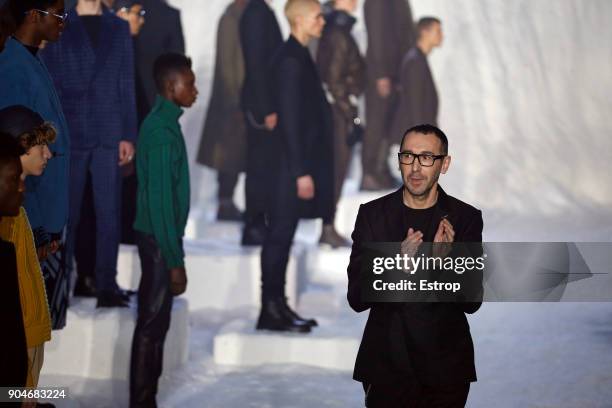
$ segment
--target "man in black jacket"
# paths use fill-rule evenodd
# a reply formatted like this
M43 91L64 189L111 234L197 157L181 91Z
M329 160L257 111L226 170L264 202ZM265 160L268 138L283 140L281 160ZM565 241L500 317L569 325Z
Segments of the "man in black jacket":
M361 190L379 190L393 187L394 183L387 164L390 144L390 135L391 117L396 105L396 96L394 91L397 84L397 76L403 56L415 43L414 23L408 0L366 0L364 4L364 15L368 38L368 46L366 54L368 77L368 84L366 92L366 131L364 137L362 149L362 160L363 176Z
M291 35L273 59L272 70L273 97L278 115L278 126L273 136L273 145L268 168L269 198L268 225L261 255L262 273L262 307L256 329L301 332L308 332L317 323L311 319L303 319L288 307L284 295L286 269L294 233L300 218L330 217L334 210L333 177L333 134L331 110L326 98L317 70L307 47L311 39L320 37L324 24L321 7L317 0L289 0L284 10L291 25Z
M246 200L245 223L242 240L242 245L262 245L265 229L264 214L266 207L266 196L265 192L269 175L266 170L272 142L272 133L277 126L278 118L277 111L272 102L271 87L269 76L269 65L273 56L283 43L281 31L273 11L264 0L251 0L245 9L240 21L240 40L244 57L245 75L241 98L241 104L244 112L247 129L247 158L245 192Z
M434 81L427 58L433 49L441 45L443 37L440 19L433 17L422 17L417 24L418 39L416 46L412 47L405 55L402 64L400 74L399 103L393 119L393 134L399 134L409 127L425 123L437 125L438 107L438 95Z
M455 242L478 243L482 241L483 222L481 212L468 204L446 194L438 184L438 178L448 170L451 160L448 154L448 142L444 133L434 125L420 125L407 130L402 141L399 162L404 186L395 192L360 206L352 238L354 242L348 269L348 302L357 313L370 309L369 315L356 361L353 378L363 383L367 407L445 406L452 407L464 406L471 382L476 381L473 345L465 313L473 313L481 306L479 301L453 303L366 303L361 296L360 268L365 256L363 245L374 242L401 242L402 249L418 246L424 242L447 244ZM476 281L476 300L481 299L482 281Z

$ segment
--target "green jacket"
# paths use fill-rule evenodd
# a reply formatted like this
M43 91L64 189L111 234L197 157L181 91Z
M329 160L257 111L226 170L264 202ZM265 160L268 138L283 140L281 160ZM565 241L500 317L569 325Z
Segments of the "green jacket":
M154 236L168 268L184 267L184 252L182 246L182 240L189 212L190 194L190 186L188 160L185 143L178 120L184 111L176 105L158 95L154 107L144 121L141 127L136 158L136 165L138 182L137 211L134 227L137 230Z

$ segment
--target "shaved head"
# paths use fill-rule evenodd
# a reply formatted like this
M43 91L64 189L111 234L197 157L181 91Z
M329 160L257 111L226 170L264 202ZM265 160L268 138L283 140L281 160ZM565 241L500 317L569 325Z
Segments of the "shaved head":
M309 12L315 7L320 6L319 0L288 0L285 6L285 14L291 26L295 26L298 16L305 16Z

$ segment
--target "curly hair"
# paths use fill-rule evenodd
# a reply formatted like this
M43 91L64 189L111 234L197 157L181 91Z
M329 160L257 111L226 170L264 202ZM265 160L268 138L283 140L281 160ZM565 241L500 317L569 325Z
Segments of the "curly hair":
M52 143L56 140L57 132L52 124L48 122L44 122L44 123L34 128L30 131L26 133L21 134L18 138L20 145L27 151L31 148L38 145L47 145Z

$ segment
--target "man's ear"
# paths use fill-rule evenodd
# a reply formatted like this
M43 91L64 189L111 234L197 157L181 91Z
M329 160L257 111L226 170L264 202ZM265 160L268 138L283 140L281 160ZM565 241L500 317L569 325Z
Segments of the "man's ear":
M449 155L450 156L446 156L443 160L441 171L442 174L446 174L451 163L451 156Z

